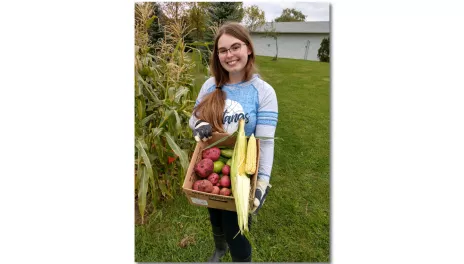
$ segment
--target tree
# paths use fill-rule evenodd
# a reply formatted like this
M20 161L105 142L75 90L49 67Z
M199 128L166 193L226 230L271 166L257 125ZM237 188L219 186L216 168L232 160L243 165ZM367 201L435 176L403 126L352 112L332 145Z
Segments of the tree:
M265 15L264 11L259 9L260 8L256 5L251 5L253 6L246 7L244 11L244 22L250 31L254 31L257 28L265 24Z
M188 10L189 24L192 29L193 29L191 34L193 39L197 41L200 41L204 39L204 35L207 29L208 22L208 18L206 13L207 11L207 4L209 3L203 2L191 2L189 3L190 9Z
M276 28L274 22L271 22L270 26L267 26L264 30L264 37L271 37L275 39L276 45L276 54L273 60L277 60L278 56L278 44L277 42L279 34L276 30Z
M211 18L212 26L219 26L228 21L232 21L241 22L244 16L243 2L211 2L208 9L208 12Z
M171 22L172 22L180 20L185 19L187 15L187 10L188 8L187 3L183 2L167 2L163 4L162 5L163 12L167 19Z
M210 18L206 24L207 29L204 33L204 41L208 44L208 48L212 51L214 38L219 27L223 24L228 21L233 21L238 22L242 21L244 15L243 2L210 2L205 6L207 11L206 16ZM210 53L205 52L204 55L205 55L209 56L205 58L208 62L209 60Z
M202 62L206 67L209 63L210 56L212 45L212 35L208 32L210 31L209 26L211 24L210 19L208 15L209 2L188 2L189 8L188 13L189 27L192 31L190 33L186 38L188 45L194 47L199 51L201 55Z
M305 20L307 16L302 13L302 12L297 10L293 8L291 9L287 8L283 10L281 16L275 19L275 22L296 22L301 21L301 22L305 21Z
M321 62L330 62L330 37L326 38L325 38L322 40L320 48L319 48L317 56Z
M150 41L150 42L154 44L164 37L164 28L163 24L164 16L158 3L154 2L151 4L153 4L154 20L153 22L148 29L148 33Z

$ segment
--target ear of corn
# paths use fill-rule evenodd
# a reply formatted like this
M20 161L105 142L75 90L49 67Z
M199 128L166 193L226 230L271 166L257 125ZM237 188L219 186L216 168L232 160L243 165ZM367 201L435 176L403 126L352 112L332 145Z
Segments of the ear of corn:
M239 127L233 154L232 160L231 173L230 172L232 186L232 190L236 205L236 209L238 217L238 222L241 235L248 235L248 211L249 207L250 183L250 178L246 174L245 170L246 162L247 143L244 128L244 121L242 118L239 122Z
M256 147L257 149L256 139L253 133L249 138L247 146L246 159L246 163L245 170L246 174L251 175L255 174L256 170L256 160L257 154Z

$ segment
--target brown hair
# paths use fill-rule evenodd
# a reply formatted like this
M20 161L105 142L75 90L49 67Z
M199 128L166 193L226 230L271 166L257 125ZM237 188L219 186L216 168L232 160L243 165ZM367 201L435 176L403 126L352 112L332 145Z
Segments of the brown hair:
M216 89L205 97L200 104L195 107L193 114L198 118L206 121L211 124L213 131L220 132L224 132L223 127L223 113L226 99L226 95L222 88L229 80L229 73L224 69L220 63L218 55L218 39L224 34L232 36L244 42L252 53L248 57L247 65L245 67L244 81L247 81L251 79L252 75L256 70L255 65L255 57L254 48L248 30L240 24L235 22L228 22L221 26L218 31L214 41L214 45L210 60L210 70L215 79Z

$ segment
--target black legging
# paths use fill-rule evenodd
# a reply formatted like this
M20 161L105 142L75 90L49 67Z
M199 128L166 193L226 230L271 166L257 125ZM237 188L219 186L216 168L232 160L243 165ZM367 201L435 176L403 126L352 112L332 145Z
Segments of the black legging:
M237 213L232 211L222 210L218 209L208 208L211 224L216 227L221 228L225 236L227 242L229 246L231 255L234 259L243 260L248 258L251 254L251 246L249 242L246 237L240 234L235 237L235 235L239 232L238 221ZM248 226L250 232L251 230L251 214L248 220Z

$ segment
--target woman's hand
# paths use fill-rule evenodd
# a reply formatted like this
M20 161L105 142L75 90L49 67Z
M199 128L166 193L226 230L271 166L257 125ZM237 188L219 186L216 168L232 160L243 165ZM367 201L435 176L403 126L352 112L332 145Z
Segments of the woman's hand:
M271 187L272 187L269 183L258 179L256 186L255 196L253 209L252 210L252 214L256 215L264 203L268 192Z
M205 141L206 141L212 137L212 129L211 125L207 122L203 120L198 120L195 125L195 128L193 132L194 137L197 142L200 142L200 140Z

